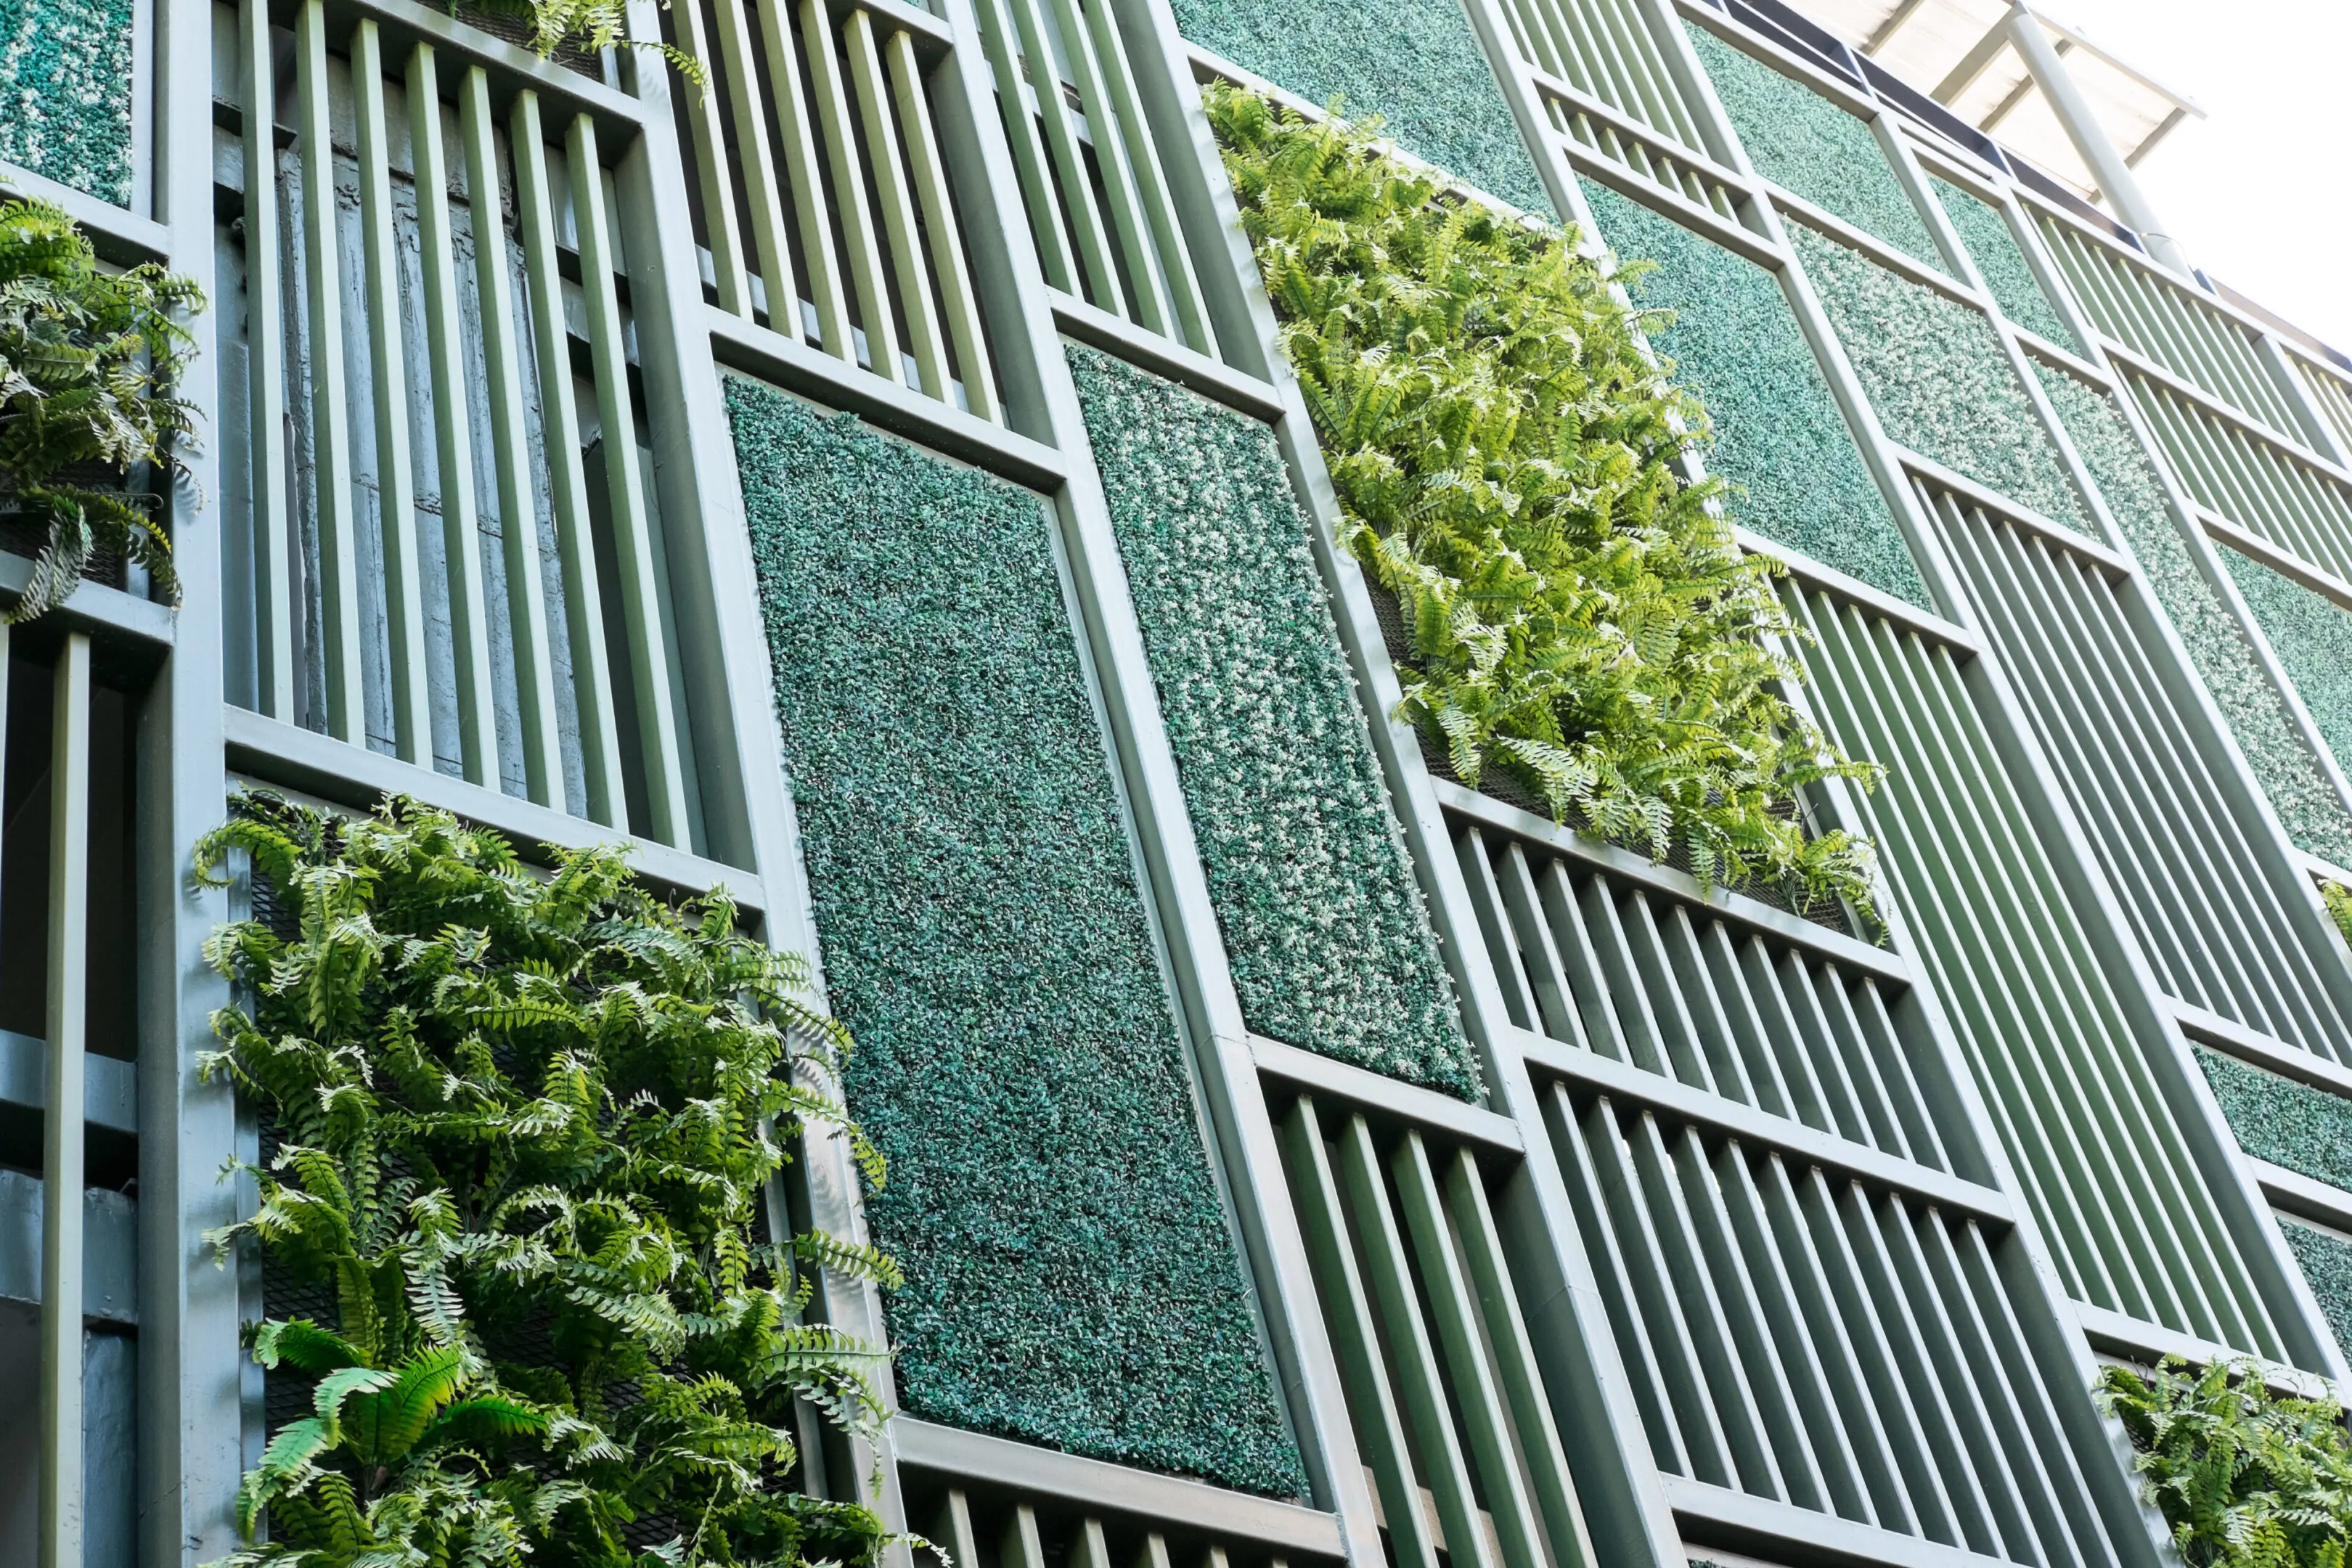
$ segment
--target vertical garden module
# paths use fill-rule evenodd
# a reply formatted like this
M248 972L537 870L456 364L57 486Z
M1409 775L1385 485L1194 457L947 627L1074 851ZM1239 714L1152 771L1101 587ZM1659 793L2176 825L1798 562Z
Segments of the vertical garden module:
M866 1203L877 1241L902 1262L908 1283L887 1304L902 1405L914 1415L1281 1496L1304 1489L1204 1145L1187 1071L1039 498L742 380L727 383L788 766L832 1005L859 1041L845 1084L852 1108L890 1162L890 1181Z

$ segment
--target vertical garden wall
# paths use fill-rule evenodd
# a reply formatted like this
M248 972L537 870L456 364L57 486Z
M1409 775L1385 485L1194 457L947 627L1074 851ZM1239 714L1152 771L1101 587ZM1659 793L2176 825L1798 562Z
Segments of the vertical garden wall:
M1894 440L2061 523L2088 531L2088 521L2063 466L1990 320L1972 309L1885 267L1801 224L1790 225L1790 239L1885 431Z
M130 201L133 23L131 0L0 0L0 159L118 205Z
M1350 119L1379 115L1397 144L1494 195L1528 210L1550 215L1554 207L1460 0L1171 0L1179 31L1184 37L1320 106L1339 98Z
M2249 1154L2346 1193L2352 1203L2352 1100L2273 1074L2204 1047L2196 1048L2200 1064L2241 1147ZM2339 1344L2352 1351L2352 1241L2319 1226L2282 1218L2281 1229L2320 1303Z
M2000 211L1965 188L1939 177L1931 177L1931 187L2000 310L2012 322L2073 351L2080 347L2039 284L2025 256Z
M1622 258L1653 260L1657 266L1631 286L1637 305L1674 311L1672 324L1649 326L1648 339L1706 406L1713 436L1706 466L1740 488L1730 507L1736 521L1913 604L1930 605L1927 590L1884 499L1871 478L1777 279L1767 271L1595 181L1583 186L1601 234Z
M1479 1078L1384 788L1300 512L1272 432L1257 421L1089 349L1068 353L1238 994L1251 1029L1283 1042L1475 1100Z
M890 1162L890 1181L866 1201L876 1240L902 1262L908 1284L887 1306L904 1408L928 1418L1279 1496L1304 1489L1206 1151L1115 787L1073 636L1043 505L1034 494L948 463L757 384L727 384L781 723L832 1005L859 1041L845 1083L852 1108Z
M2352 610L2270 566L2225 547L2220 553L2305 706L2339 763L2352 755Z
M1867 124L1789 77L1695 25L1686 30L1758 174L1922 262L1940 268L1942 260L1926 223L1906 192Z

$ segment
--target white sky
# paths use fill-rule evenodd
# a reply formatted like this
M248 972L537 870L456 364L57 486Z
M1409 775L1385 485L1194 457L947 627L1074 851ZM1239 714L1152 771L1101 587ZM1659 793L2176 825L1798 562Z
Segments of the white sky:
M2200 104L2209 118L2180 125L2137 169L2144 190L2194 265L2347 353L2352 353L2352 135L2347 135L2347 100L2352 100L2352 0L2048 0L2047 14L2083 31L2113 53Z

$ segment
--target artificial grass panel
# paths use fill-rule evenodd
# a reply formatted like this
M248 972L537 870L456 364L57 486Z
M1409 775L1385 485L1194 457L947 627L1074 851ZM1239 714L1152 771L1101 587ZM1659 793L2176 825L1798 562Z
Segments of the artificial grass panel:
M1632 287L1636 304L1675 311L1673 325L1647 331L1652 345L1674 361L1675 376L1697 393L1707 408L1714 436L1707 466L1741 488L1729 502L1732 516L1756 531L1925 608L1933 601L1883 496L1870 476L1778 280L1766 270L1606 186L1587 180L1582 185L1602 235L1622 259L1644 258L1659 264Z
M1171 0L1181 36L1320 106L1339 98L1350 119L1379 114L1396 144L1477 188L1525 210L1549 216L1554 206L1459 0Z
M1697 54L1755 168L1764 177L1927 265L1942 269L1945 264L1927 224L1904 188L1868 124L1805 86L1693 23L1685 25Z
M0 0L0 158L110 203L126 206L130 199L132 61L132 7L130 0Z
M2340 1189L2352 1193L2352 1100L2258 1068L2201 1045L2192 1047L2226 1120L2242 1149L2250 1154Z
M2308 711L2339 763L2352 761L2352 613L2325 595L2228 547L2219 552Z
M2338 1236L2283 1216L2278 1216L2282 1234L2302 1269L2340 1348L2352 1354L2352 1244Z
M1273 435L1262 423L1088 348L1067 351L1243 1011L1256 1034L1475 1100L1479 1076L1381 776L1301 515Z
M2063 466L1988 317L1926 286L1898 274L1800 222L1787 230L1878 417L1892 439L2057 521L2087 533L2092 529Z
M2294 842L2307 851L2343 865L2352 854L2352 822L2298 731L2276 687L2263 668L2241 625L2197 566L2170 516L2158 475L2111 399L2067 374L2035 363L2036 370L2071 440L2085 464L2274 809Z
M2011 321L2062 346L2079 351L2080 346L2042 288L2001 212L1967 189L1930 174L1931 186L2000 308Z
M734 377L727 384L786 753L833 1006L858 1038L845 1082L850 1107L890 1162L889 1180L866 1203L874 1235L908 1275L888 1310L903 1406L922 1417L1277 1496L1300 1496L1304 1478L1276 1394L1212 1169L1039 498Z

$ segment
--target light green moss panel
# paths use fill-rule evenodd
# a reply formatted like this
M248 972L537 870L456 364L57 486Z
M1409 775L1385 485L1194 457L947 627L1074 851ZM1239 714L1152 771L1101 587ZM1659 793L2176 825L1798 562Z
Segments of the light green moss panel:
M2200 1045L2193 1048L2225 1118L2242 1148L2250 1155L2352 1193L2352 1100L2260 1069ZM2352 1353L2352 1244L2331 1233L2280 1216L2281 1232L2305 1274L2340 1345Z
M121 206L130 202L132 61L131 0L0 0L0 159Z
M2169 513L2158 475L2111 399L2065 373L2035 363L2037 372L2073 444L2084 462L2247 760L2291 837L2305 850L2343 865L2352 854L2352 824L2236 619L2194 563Z
M1650 341L1706 405L1714 436L1707 466L1740 488L1728 502L1732 517L1759 533L1917 605L1932 607L1927 590L1880 491L1873 481L1779 282L1770 273L1604 185L1587 180L1583 187L1601 235L1621 259L1646 258L1659 265L1632 287L1636 304L1675 311L1673 325L1649 331Z
M2352 1193L2352 1100L2258 1068L2201 1045L2192 1047L2227 1121L2246 1153Z
M1369 731L1277 446L1265 425L1087 348L1068 353L1239 998L1250 1028L1268 1037L1472 1100L1480 1085L1435 940L1381 782Z
M2058 454L2010 362L1990 319L1942 293L1895 273L1802 224L1791 223L1788 231L1869 399L1892 439L2048 517L2087 532L2091 527Z
M2298 1261L2339 1346L2352 1354L2352 1243L2335 1234L2282 1216L2279 1220L2282 1235Z
M1340 97L1350 119L1379 114L1397 144L1473 185L1520 208L1550 216L1554 207L1460 0L1171 0L1181 36L1320 106Z
M2000 210L1967 190L1939 177L1930 176L1931 186L2000 310L2011 321L2063 347L2079 350L2079 344L2040 285L2008 222Z
M1942 268L1941 252L1868 125L1830 100L1696 25L1686 25L1697 55L1759 174L1920 261Z
M845 1082L851 1108L891 1163L867 1210L877 1242L903 1262L908 1283L887 1302L904 1407L925 1418L1287 1498L1304 1489L1216 1185L1038 497L733 378L727 385L786 754L832 1003L858 1039Z
M2352 613L2325 595L2226 546L2219 552L2263 633L2339 764L2352 758Z

